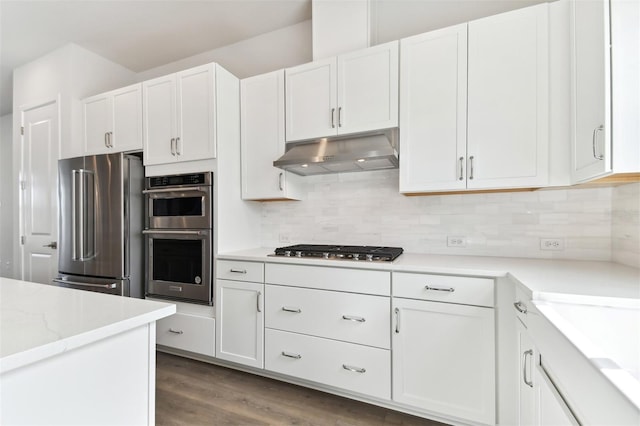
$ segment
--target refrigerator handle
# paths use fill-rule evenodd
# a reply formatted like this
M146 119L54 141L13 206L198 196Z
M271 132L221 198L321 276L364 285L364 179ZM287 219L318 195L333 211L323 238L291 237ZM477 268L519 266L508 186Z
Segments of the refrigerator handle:
M77 215L78 205L82 201L77 199L81 193L78 187L81 179L77 178L80 176L80 170L72 170L72 188L71 200L72 204L71 209L71 234L72 256L72 260L75 261L81 260L78 254L79 243L83 240L80 238L81 234L81 228L79 225L78 220L82 215Z
M82 244L81 256L80 260L84 261L95 257L96 246L95 245L95 204L94 195L95 191L94 184L94 173L89 170L80 170L83 177L81 190L82 198L81 202L82 210L82 234L81 238Z

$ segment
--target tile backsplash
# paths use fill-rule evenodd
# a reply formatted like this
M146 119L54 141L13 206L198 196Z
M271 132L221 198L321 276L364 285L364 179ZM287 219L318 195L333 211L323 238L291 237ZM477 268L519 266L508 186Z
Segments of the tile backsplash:
M595 260L613 260L634 265L639 255L639 221L638 200L640 184L598 188L544 190L528 192L440 195L408 197L398 193L398 170L337 174L307 177L307 199L300 201L262 203L262 246L272 247L300 243L327 243L402 246L407 252ZM540 250L540 238L561 238L564 243L564 251ZM460 236L466 238L466 247L447 247L447 236Z

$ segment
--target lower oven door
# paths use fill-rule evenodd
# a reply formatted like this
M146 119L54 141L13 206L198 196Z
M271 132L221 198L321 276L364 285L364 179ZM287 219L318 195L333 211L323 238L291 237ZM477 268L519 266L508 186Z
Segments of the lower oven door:
M146 295L151 296L156 296L202 303L212 305L212 253L211 230L161 230L155 229L142 231L145 235L147 251L146 262Z
M123 279L101 278L63 274L60 274L57 278L53 279L53 284L62 287L85 290L89 291L125 296L130 296L130 282L128 278Z

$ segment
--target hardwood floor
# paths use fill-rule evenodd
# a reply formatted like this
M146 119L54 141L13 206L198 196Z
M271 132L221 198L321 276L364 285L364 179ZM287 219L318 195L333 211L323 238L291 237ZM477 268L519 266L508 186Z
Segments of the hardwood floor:
M443 426L439 423L333 395L259 376L172 355L157 352L156 398L156 425L362 425L400 425Z

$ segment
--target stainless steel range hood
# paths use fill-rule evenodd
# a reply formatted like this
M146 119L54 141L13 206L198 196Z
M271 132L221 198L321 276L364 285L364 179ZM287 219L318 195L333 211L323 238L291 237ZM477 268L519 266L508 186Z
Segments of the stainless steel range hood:
M272 163L274 166L302 176L335 173L387 169L398 168L397 136L398 128L383 131L328 138L289 144L284 155Z

